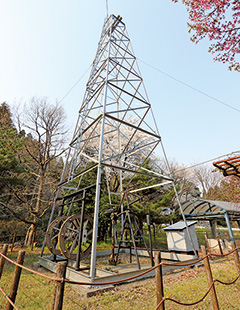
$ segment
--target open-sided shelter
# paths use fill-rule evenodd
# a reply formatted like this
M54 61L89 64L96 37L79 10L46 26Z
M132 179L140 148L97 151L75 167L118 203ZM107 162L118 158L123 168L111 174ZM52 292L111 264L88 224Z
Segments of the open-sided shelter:
M187 220L192 220L209 221L212 229L213 234L215 234L215 222L218 220L225 220L228 228L230 239L233 241L235 241L231 225L231 221L236 221L240 228L240 203L236 203L219 201L215 201L207 200L197 198L193 199L187 201L182 204L183 211Z

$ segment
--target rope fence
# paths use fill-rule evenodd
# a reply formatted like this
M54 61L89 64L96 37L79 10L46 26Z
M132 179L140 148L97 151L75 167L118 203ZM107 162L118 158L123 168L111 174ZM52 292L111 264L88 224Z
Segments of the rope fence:
M137 275L120 280L105 282L82 282L65 279L67 263L63 262L58 263L56 274L56 277L52 277L29 268L23 265L23 261L25 253L24 251L20 251L16 262L7 257L7 245L4 246L2 253L0 253L0 280L2 273L5 260L15 265L14 279L12 285L13 287L15 284L15 292L17 289L22 269L34 274L55 282L54 302L55 306L52 309L62 309L64 289L64 283L79 285L94 286L99 286L114 285L130 281L140 277L154 270L155 270L157 301L157 305L156 309L164 310L165 308L164 304L166 300L185 306L192 306L198 304L204 300L209 293L211 296L213 310L219 309L215 288L215 283L219 283L225 285L231 285L237 282L240 276L240 266L238 252L239 248L233 243L232 246L233 250L228 253L219 255L220 254L207 254L205 246L201 247L203 257L188 263L173 263L161 262L160 252L155 252L155 266ZM165 266L186 267L195 265L202 261L203 261L208 281L208 288L206 293L197 301L190 303L184 303L169 297L164 297L162 273L162 267ZM231 255L234 254L235 263L239 274L232 282L224 282L217 279L213 280L209 260L209 258L218 256L222 257ZM1 292L7 300L9 307L5 309L13 309L19 310L15 304L15 300L17 293L16 291L14 296L10 293L8 296L0 286Z
M0 286L0 290L4 296L8 301L9 304L10 302L10 304L14 309L18 310L20 309L16 307L16 306L9 297Z

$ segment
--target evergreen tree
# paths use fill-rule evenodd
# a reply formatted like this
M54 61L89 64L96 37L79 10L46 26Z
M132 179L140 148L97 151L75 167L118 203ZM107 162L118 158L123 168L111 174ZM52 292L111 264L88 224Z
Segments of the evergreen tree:
M2 199L3 199L4 191L6 189L10 190L11 186L23 184L23 180L19 178L19 174L22 172L22 168L20 166L20 162L18 156L19 151L23 148L24 139L18 134L16 129L13 124L11 116L10 107L5 103L0 104L0 186Z

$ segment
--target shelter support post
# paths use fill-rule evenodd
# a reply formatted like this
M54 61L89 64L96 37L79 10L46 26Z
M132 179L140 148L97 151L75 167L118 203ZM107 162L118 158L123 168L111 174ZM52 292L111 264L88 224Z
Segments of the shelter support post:
M231 225L227 211L224 215L226 222L228 228L229 234L231 241L233 241L235 244L236 246L236 244L233 233Z
M210 220L210 224L212 235L215 240L216 237L216 221L214 220Z
M238 227L240 230L240 220L237 220Z

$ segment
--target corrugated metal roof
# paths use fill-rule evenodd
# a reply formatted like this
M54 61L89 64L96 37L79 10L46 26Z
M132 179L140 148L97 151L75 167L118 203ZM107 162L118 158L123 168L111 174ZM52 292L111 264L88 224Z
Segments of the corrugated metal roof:
M166 231L169 230L169 231L172 230L182 230L186 228L186 225L184 221L180 221L176 223L173 223L175 224L169 226L163 229ZM189 227L197 223L197 221L187 221L187 226Z
M183 203L182 206L185 215L210 214L217 214L222 213L222 214L226 213L233 214L239 213L240 216L240 203L225 202L221 201L217 201L198 199L192 199Z

